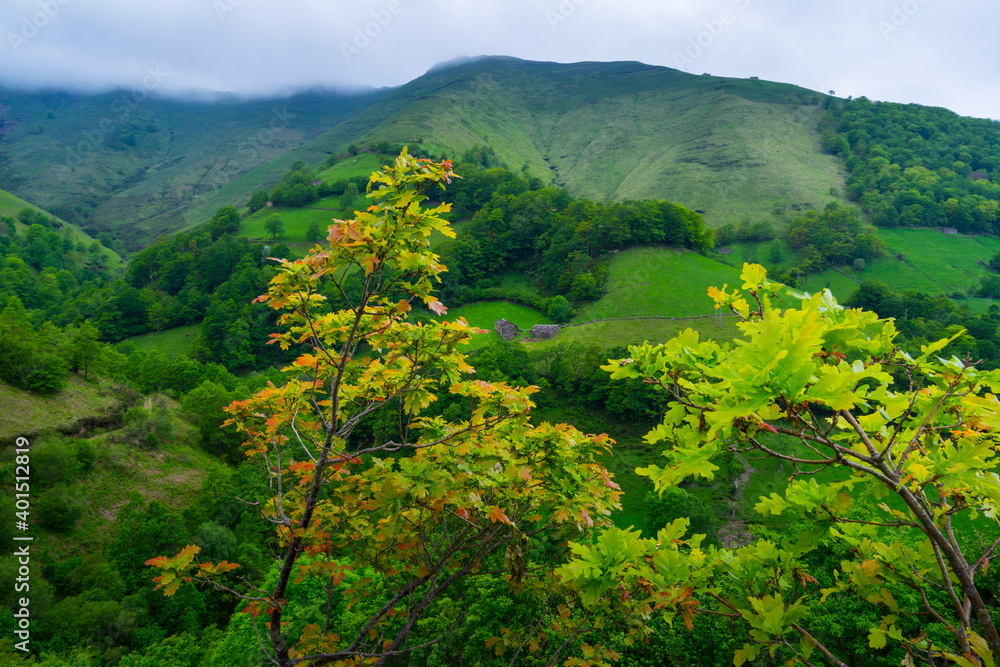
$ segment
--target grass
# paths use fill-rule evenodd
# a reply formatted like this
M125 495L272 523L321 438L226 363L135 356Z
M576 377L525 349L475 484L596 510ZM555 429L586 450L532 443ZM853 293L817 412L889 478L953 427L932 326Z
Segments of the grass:
M81 377L71 373L65 387L60 393L53 395L38 395L0 382L0 405L5 406L0 412L0 442L9 441L20 436L28 436L47 430L69 429L79 422L94 419L120 410L122 405L116 386L105 380L86 381Z
M828 288L840 302L846 300L854 290L858 288L859 282L831 269L829 269L821 273L807 276L800 287L800 291L812 293L820 292ZM846 268L841 270L851 275L857 275L852 271Z
M447 314L448 319L463 317L468 321L470 325L492 330L496 321L500 319L505 319L515 324L523 331L530 329L534 324L551 324L552 320L544 313L528 306L502 301L489 301L469 304L449 310Z
M678 71L632 63L582 63L563 65L498 58L477 61L454 69L431 72L373 106L386 108L407 93L410 101L365 136L399 142L422 136L424 141L462 151L478 143L490 144L513 169L527 163L530 173L566 187L575 195L592 199L665 198L702 211L710 227L747 219L773 220L783 227L785 213L775 214L774 202L784 197L788 211L820 207L843 188L843 171L836 159L821 152L816 124L820 107L798 105L797 97L816 94L793 86L719 78L691 76Z
M190 505L197 497L203 482L211 470L221 464L197 445L199 435L193 427L181 418L178 404L164 397L157 397L170 415L174 434L156 450L148 450L114 440L119 432L111 431L87 438L97 454L93 469L73 481L73 495L88 508L71 532L63 534L45 531L44 538L48 560L57 561L74 556L100 552L114 536L118 511L136 495L147 501L156 501L171 509L180 510Z
M880 229L879 234L889 246L891 255L873 260L859 273L845 266L840 270L860 280L873 280L882 282L895 291L915 290L935 295L967 294L978 286L980 280L989 270L977 262L987 260L1000 248L1000 239L993 237L947 236L935 229ZM828 286L839 300L845 300L859 283L831 270L806 277L804 288L810 291L818 291ZM962 299L977 312L985 312L990 304L984 299Z
M338 180L361 176L368 177L372 172L380 169L382 162L379 156L369 153L361 153L355 156L345 159L318 173L315 178L321 179L328 183L332 183Z
M720 287L726 283L732 286L739 280L739 271L733 268L692 252L670 249L647 247L624 251L611 258L609 290L600 300L581 309L572 321L583 322L600 319L637 316L690 317L708 315L714 313L714 304L707 294L708 287L714 285Z
M273 243L304 244L311 248L305 237L312 222L318 223L323 236L326 236L325 229L332 223L333 219L344 219L353 218L356 210L367 208L368 201L362 194L352 198L345 195L344 197L329 197L302 208L294 207L266 207L254 213L241 221L238 235L254 239L266 240ZM271 240L271 234L264 228L265 221L273 214L280 214L285 226L285 232L275 240Z
M979 236L947 236L934 229L883 228L877 231L889 247L890 255L869 261L863 270L857 271L850 267L838 267L839 271L832 269L806 277L801 288L814 293L827 287L842 302L858 287L860 281L873 280L885 283L894 291L916 290L932 295L964 295L960 300L976 312L986 312L990 304L988 300L964 297L977 288L982 277L989 273L988 268L978 262L989 260L1000 248L1000 238ZM770 242L762 243L734 243L728 246L733 251L730 255L720 256L720 260L738 267L744 261L756 262L767 266L771 275L795 265L799 259L799 255L782 243L782 261L775 266L767 260Z
M139 349L146 351L159 350L169 357L173 358L189 353L190 346L200 331L200 323L164 330L159 332L152 332L127 339Z
M542 312L527 306L503 301L491 301L474 303L451 309L450 308L444 319L454 320L462 316L472 326L487 330L488 334L474 336L468 349L477 349L488 345L499 338L494 329L495 322L500 319L505 319L517 325L522 333L529 331L534 324L552 324L551 320Z
M720 341L731 340L741 334L736 326L736 318L727 316L720 319L718 324L713 316L701 319L677 321L663 320L635 320L612 322L600 322L562 329L557 336L551 339L528 343L529 348L538 348L578 342L586 346L596 344L605 349L619 345L640 344L646 341L656 344L666 342L688 328L697 331L703 339L712 339Z
M979 280L989 272L985 266L976 263L981 260L987 260L1000 249L1000 238L973 236L945 236L939 230L924 229L882 229L878 232L886 242L893 254L905 253L905 262L885 260L879 260L870 267L874 278L885 282L895 289L918 289L933 294L949 294L955 292L967 292L971 287L978 286ZM915 286L905 287L907 281L914 282Z

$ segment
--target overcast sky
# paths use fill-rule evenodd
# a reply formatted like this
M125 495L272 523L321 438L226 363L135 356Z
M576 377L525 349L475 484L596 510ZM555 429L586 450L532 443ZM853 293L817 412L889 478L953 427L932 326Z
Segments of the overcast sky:
M987 0L437 0L0 0L0 85L98 89L143 86L169 94L195 90L227 91L247 95L268 95L308 86L397 86L419 76L434 64L461 56L502 55L557 62L631 60L723 76L763 78L845 96L944 106L965 115L1000 118L1000 4Z

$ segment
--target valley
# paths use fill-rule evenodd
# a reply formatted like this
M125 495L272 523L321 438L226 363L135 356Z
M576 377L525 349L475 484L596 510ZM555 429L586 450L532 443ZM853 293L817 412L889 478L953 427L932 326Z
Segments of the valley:
M739 618L685 629L692 611L679 581L662 586L663 617L645 618L643 595L685 568L731 567L724 587L699 589L704 599L747 598L743 585L771 591L759 563L795 562L789 586L833 585L856 551L913 527L908 505L861 475L874 439L935 437L977 449L952 474L976 505L955 501L957 543L994 527L980 469L992 468L992 388L1000 378L1000 127L940 110L840 98L781 83L695 75L633 62L557 64L494 56L436 68L400 87L346 92L314 91L273 99L147 97L123 106L121 94L0 93L0 444L31 441L31 525L39 544L38 665L243 665L259 657L252 618L231 591L283 590L290 601L289 638L313 642L326 607L340 631L376 650L414 607L375 604L404 580L416 591L439 573L487 569L429 600L413 636L431 642L407 665L506 664L539 616L582 657L594 642L638 665L740 649ZM813 604L838 622L815 631L824 642L876 664L900 664L902 648L869 648L870 602L845 590ZM308 505L323 530L302 529L294 545L260 518L273 493L295 517ZM838 456L862 456L853 472L818 456L835 424L853 410L861 417ZM167 598L148 584L153 576L200 578L211 572L226 588L184 586ZM879 605L917 604L912 588L872 575ZM920 471L948 464L910 444L916 473L896 490L944 481ZM527 585L526 568L562 577L556 605ZM895 397L935 393L938 407L914 397L908 410L949 410L916 426ZM20 463L7 445L0 466L9 480ZM493 327L502 318L518 327L513 340L502 340ZM422 539L459 540L439 552L406 532L413 527ZM275 552L303 568L282 576ZM219 566L195 566L190 544ZM587 625L595 614L613 619L613 630ZM924 629L916 616L899 621L911 635ZM3 485L0 504L13 513L17 502ZM16 656L9 639L0 639L0 657ZM965 380L970 360L986 380ZM830 538L840 528L855 545ZM533 336L535 324L559 328ZM361 628L378 615L378 632Z

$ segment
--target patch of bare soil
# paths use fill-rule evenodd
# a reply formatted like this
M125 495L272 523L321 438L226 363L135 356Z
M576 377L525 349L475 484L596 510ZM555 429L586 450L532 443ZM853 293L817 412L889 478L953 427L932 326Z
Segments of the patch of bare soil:
M718 539L725 548L736 548L752 543L756 538L747 530L746 523L736 519L737 509L741 500L748 481L755 471L741 456L740 461L744 470L733 482L733 499L730 505L731 511L731 520L722 524L717 532Z

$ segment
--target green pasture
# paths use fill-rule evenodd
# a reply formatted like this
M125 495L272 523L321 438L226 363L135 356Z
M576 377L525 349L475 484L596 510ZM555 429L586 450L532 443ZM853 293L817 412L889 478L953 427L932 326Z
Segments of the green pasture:
M264 227L265 222L270 215L277 214L281 216L285 226L285 232L276 239L273 243L307 243L306 235L310 225L315 221L319 224L321 232L330 225L334 219L343 219L347 217L353 217L353 209L321 210L310 208L276 207L262 209L242 221L240 225L239 235L267 242L272 242L271 234Z
M190 346L200 331L200 323L198 323L145 334L127 339L139 349L146 351L159 350L169 357L176 357L188 354Z
M715 305L707 295L708 287L729 284L732 288L739 280L740 270L695 253L674 249L647 247L630 250L613 255L610 265L610 283L607 293L597 302L583 307L574 318L573 322L583 322L600 319L645 316L688 317L713 314Z
M500 319L505 319L517 325L523 334L529 331L534 324L551 324L552 320L542 312L524 305L501 301L486 301L469 304L450 309L443 319L453 321L463 317L471 326L486 330L490 333L473 336L469 349L475 349L486 346L499 338L494 329L495 322Z
M666 342L688 328L697 331L703 339L712 339L720 341L728 341L740 335L734 315L717 318L710 316L702 318L686 320L643 319L606 322L598 322L562 329L556 337L526 344L532 349L577 342L587 346L595 343L604 349L620 345L640 344L646 341L656 344Z
M328 183L332 183L339 180L362 176L368 177L374 171L378 171L382 165L382 161L379 156L369 153L361 153L353 157L350 157L318 173L315 177Z
M840 302L846 300L854 290L858 288L859 282L833 269L828 269L822 273L807 275L798 290L810 293L818 293L828 288ZM861 275L845 268L840 270L849 275Z

